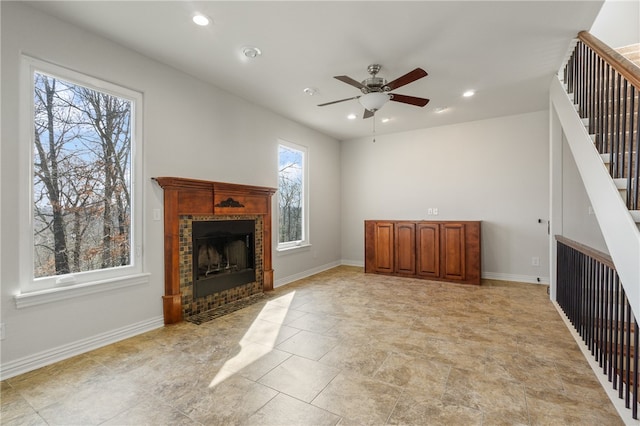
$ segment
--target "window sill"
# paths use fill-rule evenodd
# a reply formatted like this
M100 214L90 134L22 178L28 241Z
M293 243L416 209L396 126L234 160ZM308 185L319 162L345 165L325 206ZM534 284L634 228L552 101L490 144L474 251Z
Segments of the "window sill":
M150 273L142 273L138 274L92 282L63 287L59 287L14 295L15 304L18 309L50 303L82 296L94 294L121 288L145 284L149 283Z
M276 251L278 255L283 255L290 254L301 251L306 251L310 249L311 248L311 244L301 244L303 245L284 247L286 248L277 248Z

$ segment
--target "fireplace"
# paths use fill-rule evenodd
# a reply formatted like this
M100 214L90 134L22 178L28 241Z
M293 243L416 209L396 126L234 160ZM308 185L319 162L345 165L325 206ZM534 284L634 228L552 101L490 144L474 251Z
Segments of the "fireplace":
M196 221L192 222L193 284L193 290L194 298L199 298L218 293L238 286L256 281L255 256L255 220L215 220L213 221Z
M193 315L266 291L273 290L271 214L271 197L277 190L273 188L173 177L155 177L155 181L162 187L164 194L164 271L165 289L162 297L165 324L173 324ZM227 221L239 222L228 230L212 229L201 231L198 222L222 222ZM204 278L199 277L201 264L205 267ZM197 255L202 250L202 257ZM194 238L194 223L196 227Z

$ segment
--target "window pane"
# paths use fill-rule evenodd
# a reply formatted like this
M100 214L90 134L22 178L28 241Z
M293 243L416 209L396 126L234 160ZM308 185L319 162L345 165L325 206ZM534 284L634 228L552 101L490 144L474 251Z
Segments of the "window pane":
M33 229L34 235L34 277L39 278L70 273L83 272L131 265L131 125L132 101L71 83L50 75L34 72L34 81Z
M304 152L280 144L279 149L279 189L278 193L279 207L279 237L278 242L281 243L300 241L304 239L303 231L304 205L303 198Z

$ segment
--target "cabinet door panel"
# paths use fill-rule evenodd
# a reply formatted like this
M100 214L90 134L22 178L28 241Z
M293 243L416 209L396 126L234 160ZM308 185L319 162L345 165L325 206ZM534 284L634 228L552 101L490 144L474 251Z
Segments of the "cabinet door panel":
M419 223L417 226L417 274L424 277L429 277L436 278L440 276L440 241L439 224L433 224Z
M392 273L394 270L394 227L393 223L381 222L376 224L375 231L376 250L375 261L375 270L378 272Z
M397 223L395 233L396 242L395 251L395 265L397 273L414 275L416 270L415 267L415 223Z
M466 276L465 271L466 260L465 257L465 224L443 224L441 228L442 230L442 241L443 247L442 254L444 257L442 262L443 268L443 278L447 279L464 280Z

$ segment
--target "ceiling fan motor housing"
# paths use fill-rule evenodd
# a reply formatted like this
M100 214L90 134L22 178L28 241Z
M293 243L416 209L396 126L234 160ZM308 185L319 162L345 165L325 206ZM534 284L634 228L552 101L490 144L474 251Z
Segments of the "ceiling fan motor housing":
M361 89L363 93L378 92L389 91L389 87L386 87L387 81L383 78L374 76L369 78L362 81L362 84L367 87Z

